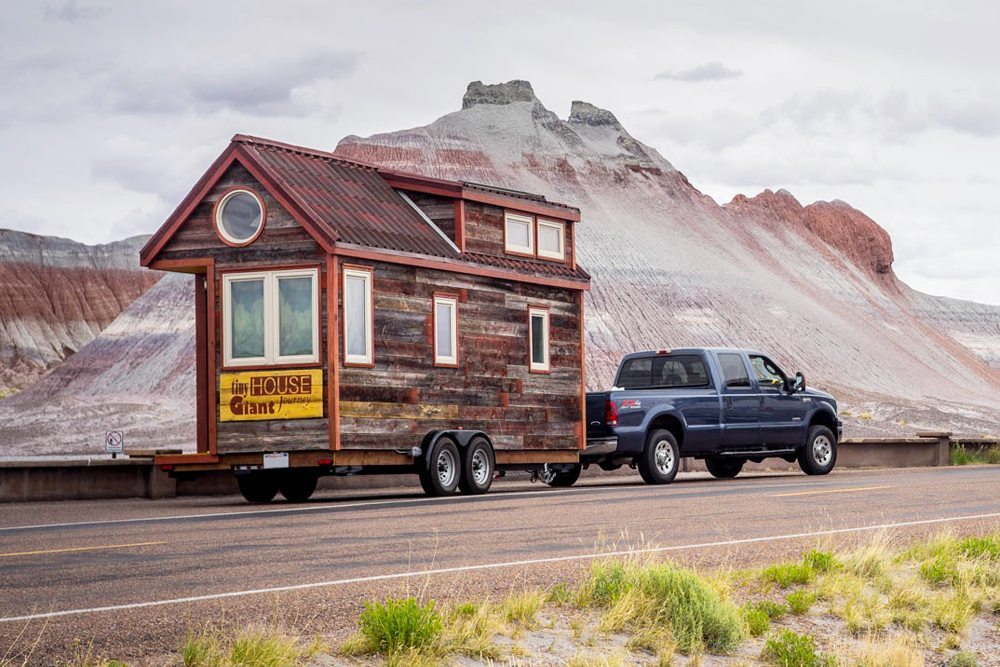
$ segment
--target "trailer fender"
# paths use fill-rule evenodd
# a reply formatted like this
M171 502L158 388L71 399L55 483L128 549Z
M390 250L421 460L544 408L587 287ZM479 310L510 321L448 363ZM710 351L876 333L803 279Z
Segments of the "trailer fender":
M449 437L462 449L468 446L469 442L474 438L478 436L484 438L493 449L493 442L486 433L476 430L463 430L454 429L450 430L445 430L433 431L425 435L421 443L421 456L425 457L427 453L441 437Z

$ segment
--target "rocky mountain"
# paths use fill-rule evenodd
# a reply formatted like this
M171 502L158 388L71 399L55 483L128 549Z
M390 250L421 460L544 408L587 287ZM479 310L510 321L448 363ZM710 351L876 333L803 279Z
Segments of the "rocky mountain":
M138 267L138 252L146 237L137 237L105 245L89 246L69 240L0 229L0 395L21 389L90 342L118 316L120 312L155 283L160 275Z
M702 193L655 150L632 137L611 113L584 102L574 102L566 121L544 107L526 81L496 85L470 84L461 109L422 127L368 137L346 136L335 150L343 155L421 174L526 190L581 207L578 244L580 262L593 276L586 317L588 384L591 389L607 387L621 354L629 350L688 345L735 345L767 349L787 370L804 370L810 384L835 391L842 402L849 436L934 428L976 433L1000 431L1000 308L921 294L902 283L892 271L892 245L888 233L861 212L840 201L800 204L788 191L768 191L721 205ZM79 350L37 384L0 403L0 455L100 451L104 430L123 429L128 447L194 447L193 298L188 276L169 275L131 304L93 342L82 344L158 277L134 271L139 240L90 249L71 242L21 235L18 253L18 270L6 249L0 257L0 275L16 297L0 294L3 350L14 349L15 331L19 353L5 356L37 369Z
M469 84L461 109L426 126L367 137L348 136L339 143L336 153L395 168L451 179L490 183L535 192L582 208L578 241L581 264L594 276L587 304L588 382L591 389L608 385L620 354L626 350L687 345L746 345L770 351L789 369L803 369L810 381L850 396L868 418L859 430L877 430L876 420L912 429L914 414L938 427L995 428L1000 400L1000 308L919 294L902 283L892 271L892 244L887 233L863 213L840 201L801 205L790 193L766 191L754 197L738 196L723 206L700 192L657 151L633 138L610 111L574 101L566 121L547 109L524 80L497 85Z

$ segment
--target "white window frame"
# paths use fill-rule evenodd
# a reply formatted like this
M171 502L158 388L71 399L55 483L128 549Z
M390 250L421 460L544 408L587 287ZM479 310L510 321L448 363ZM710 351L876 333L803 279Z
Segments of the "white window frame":
M318 268L272 271L224 273L222 277L223 361L225 367L238 367L266 365L313 364L319 362L319 291ZM280 314L278 309L279 299L279 278L310 278L312 287L312 345L313 353L309 355L279 355ZM252 280L263 280L264 314L264 357L232 358L232 342L231 287L233 283Z
M504 218L504 244L506 253L520 254L534 256L535 254L535 228L534 230L535 219L531 216L527 216L509 212L506 212ZM511 245L511 236L508 232L508 226L511 221L520 224L526 224L528 228L528 246Z
M458 367L458 301L456 297L447 295L434 295L432 301L433 315L434 361L436 366ZM450 306L451 310L451 327L450 334L452 355L448 356L442 355L438 349L438 332L440 324L438 320L438 305Z
M344 267L342 280L343 316L343 352L345 365L370 366L374 364L374 351L373 291L373 271L369 269ZM366 320L368 325L365 332L366 352L361 355L348 353L348 328L350 324L348 320L347 293L346 285L349 278L361 278L364 282L365 287L364 291Z
M529 306L528 311L528 338L529 370L535 372L550 372L550 314L548 308L535 307ZM533 355L534 346L533 343L533 318L542 316L543 320L544 337L543 346L544 362L535 362Z
M557 221L538 218L537 225L539 229L538 234L538 243L537 256L543 258L558 260L563 261L566 255L565 248L565 223ZM540 240L541 238L541 228L545 227L557 230L559 234L559 252L550 252L543 250Z

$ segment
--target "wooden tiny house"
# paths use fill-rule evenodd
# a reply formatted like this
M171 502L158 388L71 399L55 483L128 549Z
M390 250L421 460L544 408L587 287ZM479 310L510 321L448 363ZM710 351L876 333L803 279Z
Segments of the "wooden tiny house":
M575 228L580 211L527 193L388 171L327 153L238 134L140 253L144 267L195 274L198 453L158 458L158 463L177 474L232 467L248 500L270 500L279 491L289 499L308 498L319 475L406 471L418 473L428 493L484 492L498 469L575 465L584 446L583 292L589 289L589 276L575 261Z

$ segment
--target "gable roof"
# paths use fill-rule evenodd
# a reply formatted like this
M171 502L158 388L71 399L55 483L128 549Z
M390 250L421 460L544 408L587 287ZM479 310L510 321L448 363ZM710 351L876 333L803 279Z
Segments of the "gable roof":
M572 280L585 281L590 277L581 268L550 262L527 260L512 261L471 253L462 253L424 216L419 213L397 190L420 189L416 186L444 190L449 196L478 200L477 194L500 200L490 202L528 211L540 211L567 220L579 220L578 209L546 201L542 196L385 170L373 165L321 151L250 136L237 134L164 224L149 240L140 253L141 265L149 266L169 240L232 165L238 163L245 167L312 236L329 253L339 244L455 260L507 269L538 276L559 276Z

